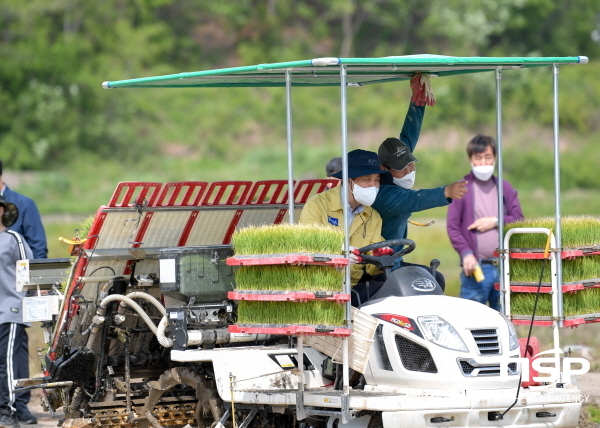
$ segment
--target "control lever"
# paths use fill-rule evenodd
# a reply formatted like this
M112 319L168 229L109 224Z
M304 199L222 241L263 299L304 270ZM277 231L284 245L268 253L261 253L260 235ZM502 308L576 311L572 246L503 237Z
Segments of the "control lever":
M440 263L441 262L437 259L432 259L430 263L431 273L434 279L436 276L437 268L439 267Z

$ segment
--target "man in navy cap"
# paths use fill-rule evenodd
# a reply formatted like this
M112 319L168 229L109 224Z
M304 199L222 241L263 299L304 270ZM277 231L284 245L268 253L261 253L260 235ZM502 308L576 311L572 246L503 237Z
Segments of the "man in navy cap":
M345 222L342 203L342 189L347 189L348 195L348 217L350 246L358 248L383 241L381 234L382 221L380 215L371 207L375 200L380 186L380 177L387 172L380 168L379 159L375 153L363 150L355 150L348 153L348 181L347 186L340 185L328 191L317 194L310 198L305 205L300 216L299 222L305 224L314 223L336 227L343 227ZM353 263L351 267L351 281L353 288L353 305L366 302L379 288L384 282L372 281L367 285L365 281L360 281L366 273L369 277L381 273L372 265L362 265L356 264L359 260L356 255L350 253L350 258ZM331 175L336 178L342 178L342 171ZM356 293L360 298L360 303L356 298Z

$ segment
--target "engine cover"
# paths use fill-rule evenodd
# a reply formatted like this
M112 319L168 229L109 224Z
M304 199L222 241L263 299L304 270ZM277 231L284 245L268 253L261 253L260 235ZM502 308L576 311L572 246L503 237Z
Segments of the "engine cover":
M192 296L197 303L206 303L224 301L227 297L227 292L234 290L234 273L232 267L226 265L225 260L234 254L231 245L220 245L218 246L204 246L168 248L159 250L160 276L160 288L163 293L176 299L187 302Z

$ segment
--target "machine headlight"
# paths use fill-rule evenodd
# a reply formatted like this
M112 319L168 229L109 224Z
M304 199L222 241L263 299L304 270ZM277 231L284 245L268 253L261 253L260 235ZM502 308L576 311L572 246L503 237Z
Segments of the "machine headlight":
M507 324L509 333L509 347L510 351L517 349L520 346L518 336L514 327L511 321L503 314L501 314Z
M468 349L459 335L454 328L441 317L435 315L431 316L424 316L418 317L418 321L422 328L427 339L431 342L445 348L464 352L468 352Z

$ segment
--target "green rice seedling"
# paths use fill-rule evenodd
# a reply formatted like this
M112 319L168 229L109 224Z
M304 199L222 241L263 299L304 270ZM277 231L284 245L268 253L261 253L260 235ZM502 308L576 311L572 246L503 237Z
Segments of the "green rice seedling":
M236 255L282 254L291 253L324 254L342 254L343 233L336 228L313 224L309 225L301 224L281 224L277 225L249 226L236 231L231 239Z
M582 313L600 313L600 289L596 288L585 290L585 293L577 293L577 297L583 300L583 308L579 310L581 314Z
M591 288L563 294L563 312L564 316L571 316L600 313L600 289L596 288ZM531 315L533 310L535 299L535 293L511 293L511 313L518 315ZM552 316L552 306L551 295L547 293L540 293L536 314L539 316Z
M64 276L60 283L59 288L60 291L63 295L67 292L70 270L65 270L64 272ZM76 260L76 258L71 256L70 260L71 264L71 269L74 264Z
M573 293L567 293L563 294L563 312L565 316L571 316L580 313L579 310L585 308L585 303L581 301L584 294L585 290L583 290Z
M563 308L565 316L569 316L589 314L600 313L600 289L596 288L586 289L575 292L563 294Z
M511 313L517 315L530 315L532 314L535 302L536 293L511 293ZM551 295L547 293L540 293L536 310L536 316L552 316L552 304Z
M539 282L543 260L523 259L510 259L510 280L517 282ZM547 264L544 270L544 275L541 282L549 282L551 274L550 263L546 261Z
M596 255L579 257L571 259L562 259L562 278L564 283L573 282L589 279L600 278L600 257ZM510 264L510 280L517 282L533 282L537 283L540 279L540 276L543 260L529 259L511 259ZM546 261L547 264L544 270L544 275L541 282L551 282L551 271L550 262Z
M334 267L322 266L266 265L261 265L257 266L243 266L237 269L235 275L235 281L239 290L285 290L306 291L310 292L319 291L341 291L343 278L343 271Z
M566 216L561 219L561 226L562 244L563 248L573 248L600 244L600 219L592 216ZM511 237L509 246L512 248L544 248L547 240L547 235L543 234L516 234ZM556 231L555 217L541 217L512 223L506 225L506 231L515 228L550 228Z
M306 302L275 302L253 301L240 301L238 305L238 323L243 324L300 325L325 325L338 326L343 325L344 317L344 306L335 302L327 301L314 300Z
M76 233L78 233L78 235L81 240L85 239L88 235L92 225L94 218L93 216L89 216L83 220L79 228Z

